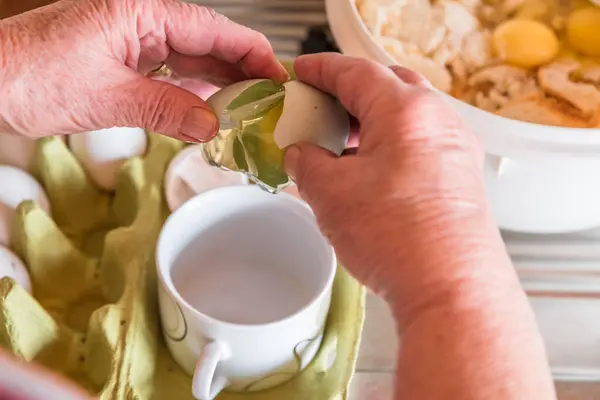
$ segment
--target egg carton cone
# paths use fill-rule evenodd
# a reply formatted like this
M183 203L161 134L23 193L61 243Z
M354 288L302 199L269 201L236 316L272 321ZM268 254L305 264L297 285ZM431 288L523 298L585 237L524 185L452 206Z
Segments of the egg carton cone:
M12 248L27 265L32 280L33 296L9 278L0 279L0 345L20 360L39 364L72 380L95 397L108 400L133 399L147 400L192 399L190 377L174 362L165 346L160 326L157 296L157 278L154 258L156 241L162 226L169 213L163 194L163 180L169 161L184 147L180 142L149 132L149 148L144 156L129 159L120 170L116 192L108 193L96 188L63 140L56 137L39 141L36 175L46 190L51 203L52 217L31 201L20 203L14 220ZM285 383L269 390L245 393L221 393L218 400L338 400L347 399L349 383L354 372L364 317L365 290L341 267L334 283L331 308L321 349L311 364Z

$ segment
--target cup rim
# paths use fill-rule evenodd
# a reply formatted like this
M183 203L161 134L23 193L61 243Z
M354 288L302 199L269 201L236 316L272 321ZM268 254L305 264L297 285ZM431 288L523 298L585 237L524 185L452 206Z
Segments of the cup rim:
M256 186L250 185L248 186L228 186L215 188L192 197L180 207L169 215L162 227L157 241L155 253L155 261L159 284L163 285L169 295L181 306L204 323L221 326L229 329L236 330L252 331L281 325L298 318L314 305L320 302L331 290L337 271L337 258L333 247L327 242L330 259L328 264L329 274L318 292L305 304L292 313L280 319L266 323L254 324L241 324L228 322L210 316L195 308L182 297L175 287L170 272L172 268L165 266L161 259L163 243L169 227L176 221L199 207L210 198L226 196L242 201L253 192L257 191L270 196L277 196L292 207L301 212L306 213L305 217L311 219L315 224L314 214L308 204L290 194L283 192L276 195L268 193Z

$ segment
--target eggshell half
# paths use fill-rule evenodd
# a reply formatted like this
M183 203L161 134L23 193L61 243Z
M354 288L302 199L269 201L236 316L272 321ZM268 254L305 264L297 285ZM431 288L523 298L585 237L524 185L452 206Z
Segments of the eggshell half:
M207 164L204 160L201 145L193 145L185 148L176 155L171 162L167 170L165 177L165 196L170 210L173 211L180 207L183 203L196 195L218 187L234 185L244 185L248 183L248 179L244 174L236 172L223 170Z
M0 245L0 278L9 277L13 279L28 292L32 293L32 287L29 273L23 262L9 249L5 246Z
M284 84L285 92L283 112L275 128L274 135L275 142L282 149L299 142L309 142L324 148L339 156L344 150L349 137L350 129L349 115L342 105L332 96L300 81L290 81ZM237 97L248 88L265 80L259 79L239 82L224 88L212 95L207 101L209 105L218 115Z
M265 81L265 79L253 79L251 80L241 81L225 87L215 93L207 99L207 103L217 115L221 114L229 104L243 92L250 87L258 83Z
M104 190L111 191L116 189L118 173L123 163L130 158L143 155L146 151L148 142L146 133L142 128L116 127L113 128L76 134L69 136L69 147L95 184Z
M345 148L349 137L350 129L349 115L343 107L334 97L300 81L290 81L284 84L285 92L283 111L275 127L274 138L277 145L282 149L296 143L303 142L312 143L328 150L337 155L341 155Z
M20 203L26 200L34 200L46 213L50 214L50 203L44 190L40 184L30 175L26 172L13 166L1 165L0 171L0 244L6 245L10 244L13 219L15 214L16 209Z

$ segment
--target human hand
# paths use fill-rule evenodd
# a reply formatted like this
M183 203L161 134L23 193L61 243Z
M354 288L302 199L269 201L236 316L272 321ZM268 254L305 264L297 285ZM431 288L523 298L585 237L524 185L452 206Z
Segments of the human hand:
M285 81L288 77L287 72L277 61L270 45L263 35L232 22L207 8L175 0L63 0L46 7L0 21L0 92L0 132L18 133L34 138L59 134L67 134L118 126L140 127L190 142L200 142L212 139L218 128L217 118L203 100L189 91L160 79L150 79L144 75L165 63L179 80L200 79L218 86L253 77Z
M502 243L488 211L482 177L483 152L474 134L464 127L460 118L440 96L430 89L427 82L418 75L400 67L387 68L369 61L333 54L302 56L295 62L295 70L299 79L337 96L360 124L360 144L355 154L337 157L318 147L304 144L288 149L286 153L286 169L295 180L301 195L312 207L322 230L334 246L341 262L363 283L389 299L400 292L404 303L412 301L424 301L453 286L457 281L473 275L472 264L463 262L482 243L502 250ZM469 270L460 267L467 263Z

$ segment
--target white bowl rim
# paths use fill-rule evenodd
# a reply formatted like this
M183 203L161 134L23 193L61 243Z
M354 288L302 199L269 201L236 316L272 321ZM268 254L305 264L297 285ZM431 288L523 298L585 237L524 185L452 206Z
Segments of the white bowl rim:
M467 112L478 116L489 121L485 124L506 126L510 129L504 129L503 135L507 135L503 139L522 144L540 151L579 153L600 153L600 128L575 128L544 125L520 121L499 116L483 110L459 100L442 91L434 89L439 93L456 108L463 115ZM354 18L355 25L359 27L359 34L373 46L379 60L385 60L390 66L398 62L376 42L360 16L355 0L326 0L329 11L339 7L340 1L349 5ZM478 131L479 136L485 136L485 132ZM332 32L335 37L335 30L332 26ZM328 12L328 18L331 23L331 18ZM499 138L493 138L495 143ZM334 1L338 7L333 6Z

